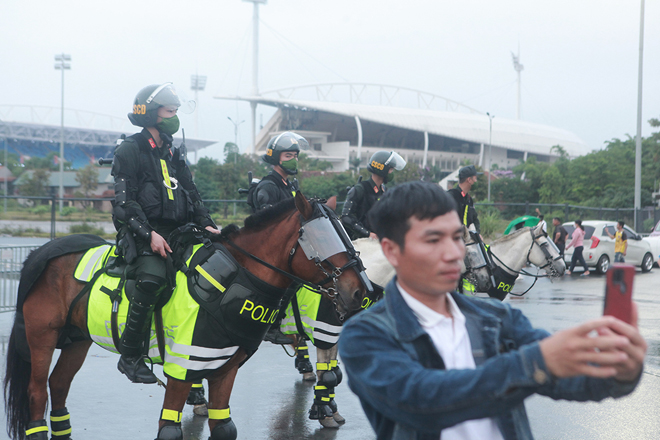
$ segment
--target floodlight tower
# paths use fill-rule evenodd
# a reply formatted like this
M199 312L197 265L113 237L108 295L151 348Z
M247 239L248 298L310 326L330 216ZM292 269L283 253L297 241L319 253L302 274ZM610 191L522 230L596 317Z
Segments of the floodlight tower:
M59 165L59 211L62 212L63 206L64 189L63 188L63 173L64 151L64 70L71 70L71 56L63 53L54 56L56 62L54 66L56 70L62 70L61 79L61 122L60 145L60 154L58 159Z
M511 52L514 68L516 70L517 74L517 119L521 119L521 71L524 70L524 66L520 62L520 48L518 48L518 55Z
M253 3L253 80L251 93L254 99L259 95L258 86L258 48L259 26L259 4L266 4L268 0L242 0L245 2L249 2ZM256 108L257 104L255 100L250 102L251 112L251 127L252 131L251 144L251 153L254 154L256 150Z
M195 93L195 101L197 109L199 108L198 91L203 91L205 88L207 80L207 76L201 76L196 74L191 76L191 88ZM199 114L199 110L195 112L195 136L199 139L198 124ZM195 163L197 163L197 149L195 149Z

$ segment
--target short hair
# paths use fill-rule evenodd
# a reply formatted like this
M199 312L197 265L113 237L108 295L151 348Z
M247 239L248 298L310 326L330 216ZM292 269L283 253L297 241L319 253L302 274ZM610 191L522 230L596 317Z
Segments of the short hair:
M625 221L618 221L618 224L623 228L625 223L623 222Z
M554 217L553 220L557 220L560 224L561 223L561 219L558 217Z
M537 217L541 220L545 219L544 218L544 215L540 215Z
M413 181L400 184L386 192L368 213L369 224L380 240L387 238L395 242L403 249L405 245L405 236L410 228L409 218L414 217L419 220L432 219L457 209L455 200L445 191L436 184L420 181Z

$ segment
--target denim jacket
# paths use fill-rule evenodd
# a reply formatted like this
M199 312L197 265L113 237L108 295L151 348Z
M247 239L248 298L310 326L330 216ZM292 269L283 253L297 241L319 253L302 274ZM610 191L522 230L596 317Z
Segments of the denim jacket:
M477 369L447 370L430 337L423 329L396 287L395 278L387 285L385 298L369 309L350 319L344 327L339 342L339 352L347 373L350 388L358 395L364 410L379 439L396 440L437 440L444 429L468 420L493 417L506 440L525 440L533 438L523 402L525 398L535 393L558 399L581 401L598 401L608 397L619 397L631 392L640 380L630 383L584 377L556 379L547 370L538 341L550 335L546 331L533 328L528 320L520 311L498 301L465 296L455 293L450 293L464 316Z

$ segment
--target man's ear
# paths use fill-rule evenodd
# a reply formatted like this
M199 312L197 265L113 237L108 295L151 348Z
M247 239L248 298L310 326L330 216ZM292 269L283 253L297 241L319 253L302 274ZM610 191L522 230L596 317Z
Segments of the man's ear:
M399 267L399 262L402 257L402 250L399 245L395 242L387 238L383 238L380 243L384 255L389 262L395 269Z

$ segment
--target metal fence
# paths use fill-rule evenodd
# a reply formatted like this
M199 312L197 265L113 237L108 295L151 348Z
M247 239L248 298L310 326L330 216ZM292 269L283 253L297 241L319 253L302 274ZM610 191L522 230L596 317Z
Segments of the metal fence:
M17 292L20 278L20 274L23 263L31 251L39 247L34 245L22 245L20 246L4 246L0 247L0 312L14 311L16 304Z

